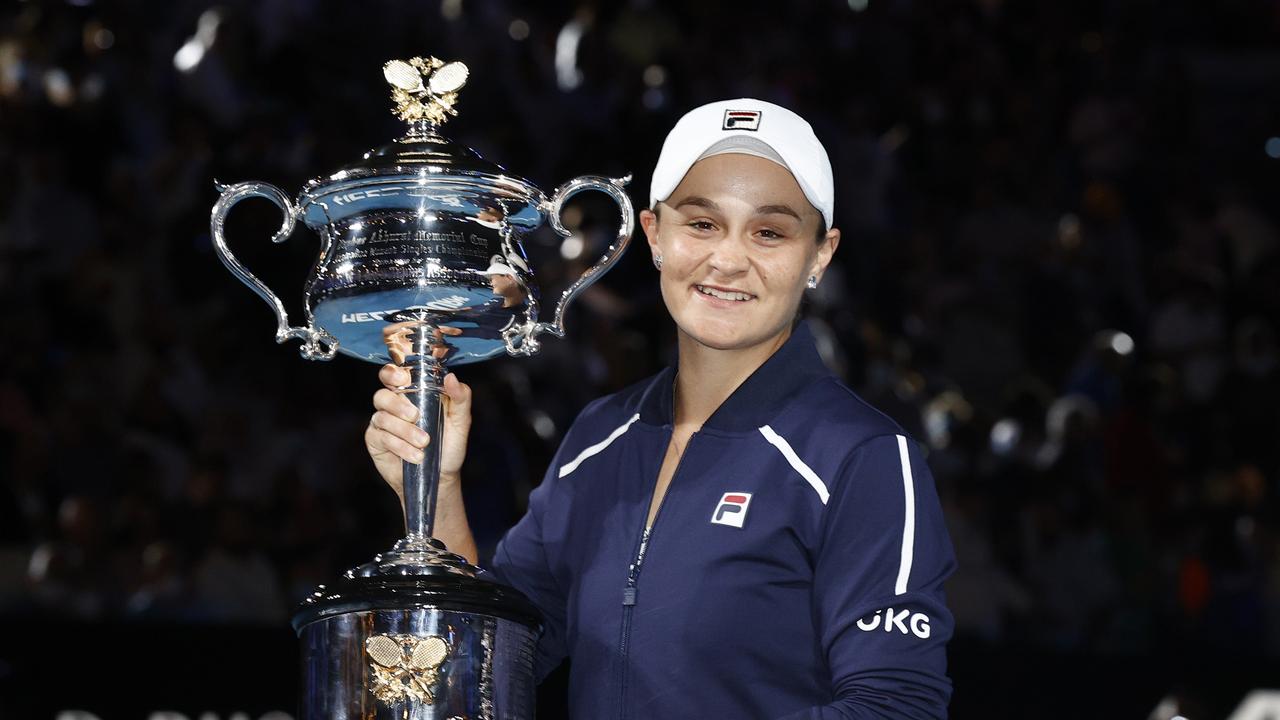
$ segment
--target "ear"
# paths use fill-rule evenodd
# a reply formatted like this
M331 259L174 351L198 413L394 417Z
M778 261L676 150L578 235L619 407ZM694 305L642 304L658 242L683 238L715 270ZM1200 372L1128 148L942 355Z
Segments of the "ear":
M658 216L651 209L643 209L639 214L640 223L646 237L652 255L656 256L661 253L657 243L658 237Z
M824 236L818 247L810 275L811 274L821 279L833 256L840 242L842 232L836 228L831 228Z

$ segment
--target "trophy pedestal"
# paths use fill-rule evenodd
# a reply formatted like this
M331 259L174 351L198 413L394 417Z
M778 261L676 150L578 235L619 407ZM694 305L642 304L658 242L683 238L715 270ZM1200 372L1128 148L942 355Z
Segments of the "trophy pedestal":
M455 572L428 576L362 577L350 574L331 587L321 586L294 615L293 625L301 641L303 693L299 717L304 720L520 720L533 717L535 690L532 668L540 615L525 597L514 589Z
M441 540L431 537L439 479L441 443L430 443L421 463L403 463L403 490L408 534L390 550L347 572L332 588L320 586L296 613L292 623L302 642L303 695L300 718L304 720L523 720L534 717L533 651L542 618L538 610L516 589L479 579L482 570L446 548ZM412 384L403 389L418 407L418 426L434 438L440 437L443 414L441 382L446 371L436 356L442 331L430 312L418 311L413 319L399 318L387 344L410 371Z

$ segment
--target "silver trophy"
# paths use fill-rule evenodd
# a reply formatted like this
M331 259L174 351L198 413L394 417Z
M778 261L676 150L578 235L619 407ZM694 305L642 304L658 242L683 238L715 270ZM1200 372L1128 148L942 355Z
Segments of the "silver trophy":
M333 174L309 181L295 200L273 185L256 181L224 186L210 218L213 241L225 266L269 304L278 318L276 342L298 338L303 358L328 361L338 352L376 363L397 362L411 371L412 384L404 389L419 407L418 425L435 439L442 424L441 383L448 367L498 356L534 354L542 333L563 337L566 306L622 256L633 230L633 209L623 189L629 178L580 177L563 184L550 195L436 132L449 116L468 75L466 65L431 58L389 61L383 68L399 118L408 123L408 133ZM393 548L318 590L302 604L292 620L303 644L301 717L310 720L529 718L534 704L533 652L540 621L539 612L517 590L483 579L480 569L445 548L432 534L441 442L429 443L422 464L404 463L406 534ZM304 286L305 325L291 327L280 299L233 256L224 239L225 218L235 204L249 197L265 197L280 207L285 217L272 242L288 239L299 219L320 236L320 254ZM560 236L570 237L560 218L564 202L585 189L605 192L617 202L622 220L616 238L601 258L561 294L550 322L539 322L538 292L520 238L547 220Z

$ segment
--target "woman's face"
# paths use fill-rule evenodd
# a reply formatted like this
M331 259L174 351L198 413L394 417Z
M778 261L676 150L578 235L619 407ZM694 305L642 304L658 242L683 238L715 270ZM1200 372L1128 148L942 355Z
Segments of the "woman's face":
M839 241L839 230L831 229L819 243L816 238L822 219L787 169L767 159L733 153L710 156L695 163L666 201L661 203L660 216L646 209L640 218L653 254L663 257L660 280L664 301L680 331L702 345L718 349L744 349L771 342L779 344L788 335L809 275L822 276Z

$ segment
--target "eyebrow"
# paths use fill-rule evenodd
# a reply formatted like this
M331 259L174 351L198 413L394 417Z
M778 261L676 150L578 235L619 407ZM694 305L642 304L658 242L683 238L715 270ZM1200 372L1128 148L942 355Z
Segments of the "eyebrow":
M803 220L799 213L787 204L771 204L757 207L754 212L758 215L780 214L790 216L798 220ZM719 212L720 208L716 203L707 198L699 196L689 196L676 203L673 207L678 209L687 205L699 207L709 210Z
M789 215L797 220L803 220L798 212L789 206L784 204L774 204L761 206L756 208L756 214L762 215L777 214Z
M673 206L676 209L689 205L700 207L714 211L719 211L720 209L718 205L709 199L699 196L688 196Z

